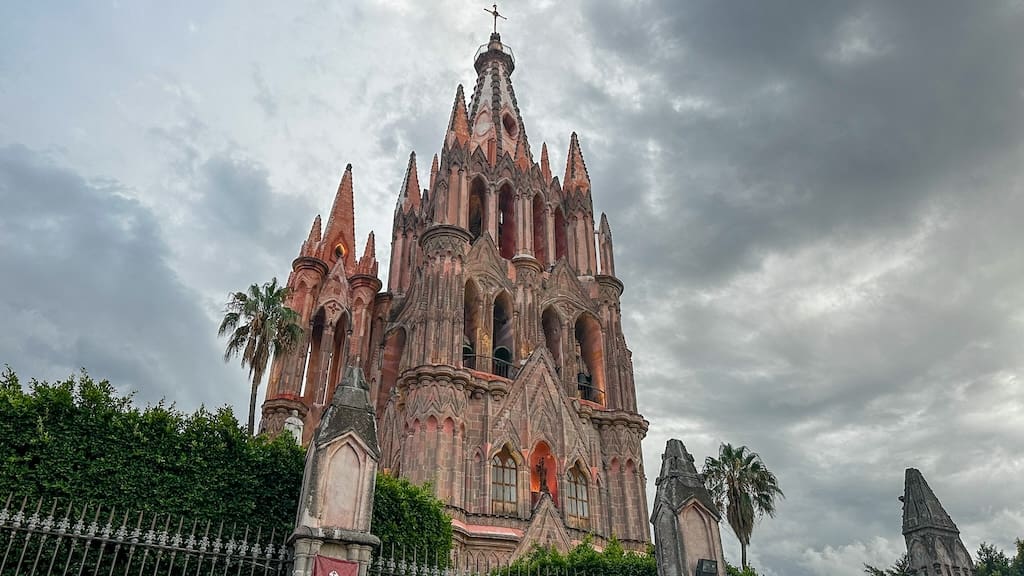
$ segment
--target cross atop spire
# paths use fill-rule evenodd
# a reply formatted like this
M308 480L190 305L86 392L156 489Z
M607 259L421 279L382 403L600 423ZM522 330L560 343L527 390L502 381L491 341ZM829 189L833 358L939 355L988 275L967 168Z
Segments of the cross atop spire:
M496 4L493 4L493 9L491 10L484 8L484 11L492 15L494 20L494 24L493 33L497 35L497 19L500 18L506 20L508 19L503 15L498 12L498 8Z

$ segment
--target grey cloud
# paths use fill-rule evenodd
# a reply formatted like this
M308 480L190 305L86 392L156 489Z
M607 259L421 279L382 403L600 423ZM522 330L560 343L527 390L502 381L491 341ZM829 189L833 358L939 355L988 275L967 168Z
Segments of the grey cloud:
M0 339L0 357L26 378L57 379L85 367L96 377L107 378L124 390L138 390L142 401L154 401L164 397L192 409L200 403L218 406L233 396L231 389L216 386L224 380L225 369L209 351L214 344L214 329L196 306L191 295L165 263L168 251L154 216L115 184L93 184L40 154L16 145L0 149L0 243L0 266L6 280L0 284L0 315L7 325Z

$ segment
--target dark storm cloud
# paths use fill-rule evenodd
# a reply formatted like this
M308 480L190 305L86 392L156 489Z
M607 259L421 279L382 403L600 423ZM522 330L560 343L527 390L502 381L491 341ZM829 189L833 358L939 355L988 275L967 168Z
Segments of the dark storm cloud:
M639 137L626 151L639 166L656 169L661 182L676 184L637 218L658 215L687 224L688 246L680 250L669 237L649 240L670 252L679 268L689 268L691 282L706 274L728 274L751 263L760 249L784 249L838 229L858 233L878 227L902 227L911 222L945 176L1021 141L1021 66L1018 62L1021 12L996 2L979 8L961 3L927 4L859 4L810 2L784 9L764 3L654 3L643 10L590 2L590 38L608 59L619 59L641 79L644 106L635 112L596 115L614 122L619 138ZM611 174L611 187L649 197L651 192L621 171ZM700 99L718 112L675 112L670 105L674 98ZM642 144L651 138L662 150L655 162L644 158ZM843 44L864 45L850 54L842 62Z
M1023 9L1010 3L788 3L657 2L632 5L587 2L586 39L594 44L597 74L581 72L560 112L579 117L598 210L609 211L615 235L618 271L627 283L624 306L643 412L651 421L655 450L673 428L691 436L699 454L713 453L719 440L750 445L764 455L790 495L777 518L754 532L758 565L775 574L855 573L884 549L899 551L899 495L904 466L920 466L958 523L976 527L967 545L989 538L1009 547L1013 538L983 527L995 514L1022 515L1023 491L985 472L996 456L1016 475L1023 469L1024 355L1016 344L1024 335L1023 227L1017 222L1024 209L1019 158L1024 146Z
M46 156L20 146L0 148L0 270L4 270L4 281L0 283L0 314L6 327L0 339L0 362L10 363L24 378L57 379L86 367L95 377L108 378L122 390L137 390L141 401L154 401L164 397L192 409L201 402L221 405L229 395L213 385L226 371L207 351L215 345L210 326L193 299L166 264L168 252L153 214L127 195L116 183L90 183Z

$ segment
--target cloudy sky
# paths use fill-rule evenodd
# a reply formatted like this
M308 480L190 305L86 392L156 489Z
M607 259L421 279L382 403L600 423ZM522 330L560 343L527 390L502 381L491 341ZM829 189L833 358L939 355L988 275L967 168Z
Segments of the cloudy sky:
M1024 103L1024 4L1020 0L903 2L570 0L504 3L503 39L517 51L516 91L532 143L548 142L554 166L563 166L570 132L578 131L592 178L596 210L608 212L615 235L628 340L634 352L640 409L652 424L645 448L651 487L666 438L678 436L701 461L723 441L751 446L777 474L788 497L755 529L751 560L765 575L859 575L862 561L887 565L903 551L899 501L905 467L919 467L960 527L969 550L986 540L1006 549L1024 533ZM439 150L456 85L473 83L472 55L490 29L480 1L114 2L7 2L0 7L0 360L25 378L58 379L82 367L149 402L165 397L184 409L230 404L242 415L247 401L246 371L223 363L215 328L227 292L277 276L283 280L315 213L327 211L346 162L354 166L359 237L373 229L385 241L409 150L426 159ZM739 545L723 525L727 554L737 562Z

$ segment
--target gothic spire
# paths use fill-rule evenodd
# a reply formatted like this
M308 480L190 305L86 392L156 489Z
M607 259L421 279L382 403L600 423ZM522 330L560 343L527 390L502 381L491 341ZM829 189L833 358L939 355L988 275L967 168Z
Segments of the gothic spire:
M903 531L905 535L911 532L927 528L932 528L960 533L958 529L935 495L932 491L919 470L912 468L907 468L905 475L905 493L901 499L903 503Z
M406 172L403 184L402 201L402 208L403 212L407 212L411 210L418 211L420 206L421 194L418 177L414 151L410 155Z
M445 144L448 148L455 142L464 145L468 142L470 135L469 122L463 87L462 84L458 84L449 123Z
M478 50L474 65L478 75L468 116L470 120L470 154L478 147L482 149L489 161L493 163L506 154L516 160L517 150L521 150L529 165L533 164L527 141L525 129L512 85L511 76L515 63L511 49L502 43L499 34L495 33L490 36L489 42Z
M565 175L562 183L563 189L570 193L574 192L581 189L589 192L591 187L589 175L583 157L577 134L573 131L571 138L567 159Z
M348 260L354 249L355 228L354 223L354 199L352 179L352 165L348 164L339 185L324 234L326 253L322 256L326 260L338 255Z

